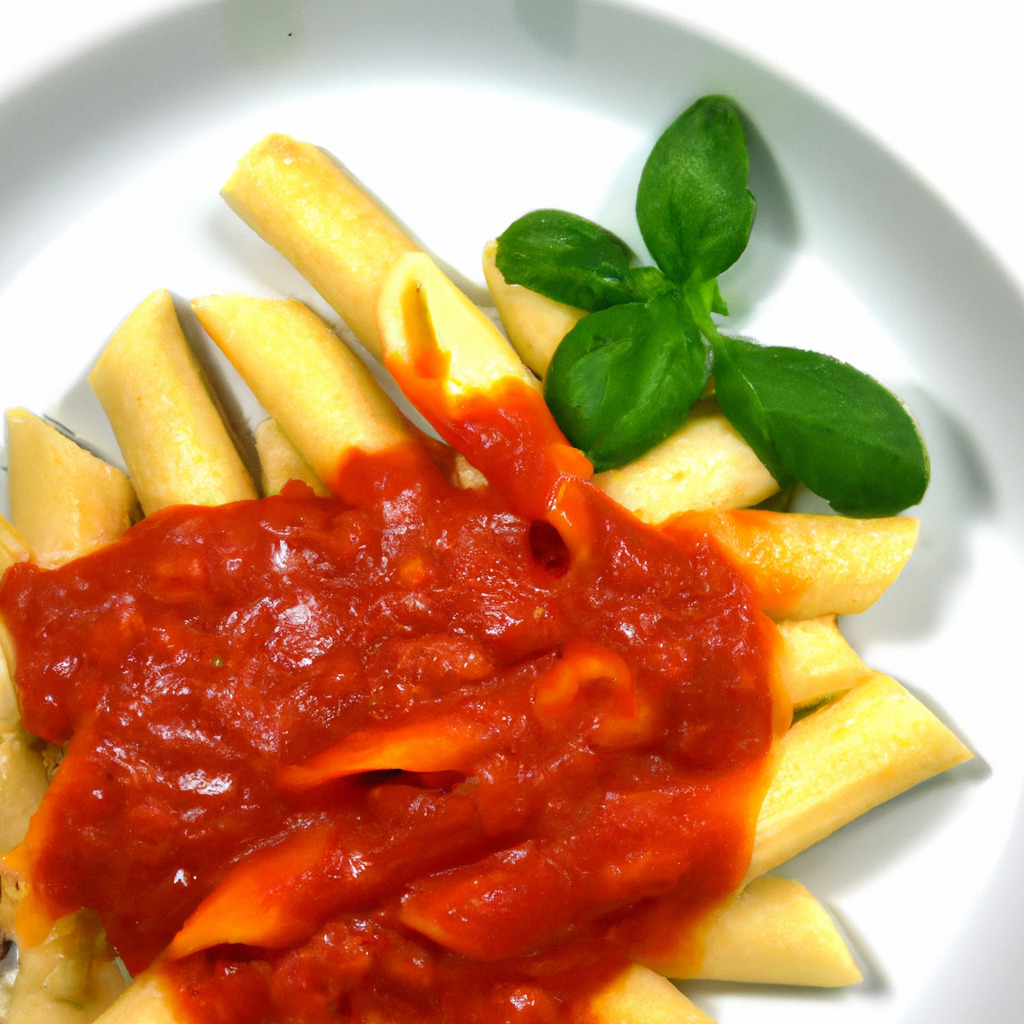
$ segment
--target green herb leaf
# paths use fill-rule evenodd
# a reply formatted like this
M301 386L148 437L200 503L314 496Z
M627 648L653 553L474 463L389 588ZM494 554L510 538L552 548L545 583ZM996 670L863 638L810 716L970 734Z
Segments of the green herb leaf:
M498 237L495 264L507 282L521 285L555 300L590 311L600 310L619 303L645 300L671 289L671 285L655 267L632 267L633 254L618 237L588 219L561 210L536 210L518 219Z
M627 463L664 439L684 421L694 402L702 396L709 378L710 350L681 297L671 293L643 303L623 304L585 316L564 338L555 353L545 380L545 394L549 407L566 436L590 458L597 472Z
M744 133L735 104L724 96L706 96L696 102L674 121L655 144L641 174L636 203L637 218L644 242L660 269L676 284L713 280L735 262L747 246L755 212L755 201L747 187L749 160Z
M776 450L772 439L771 416L760 393L761 382L756 367L757 357L747 349L760 349L755 343L716 334L713 345L713 369L716 399L724 415L740 434L781 487L787 487L795 478ZM751 375L751 365L755 364Z
M714 343L715 390L721 410L778 480L777 471L795 477L842 514L861 517L893 515L920 502L929 482L929 461L919 429L901 402L877 381L848 364L826 355L790 348L766 346L720 335Z
M495 262L505 279L589 312L560 343L547 373L545 392L550 409L568 437L602 470L624 464L653 447L680 425L706 385L712 351L717 393L723 411L782 487L797 479L828 500L839 513L861 516L892 515L919 502L929 482L928 458L918 428L898 399L869 377L829 356L724 337L712 317L729 313L717 279L746 249L755 214L755 201L748 188L749 158L738 108L730 98L714 94L698 100L670 125L654 146L641 175L636 204L640 231L657 267L637 267L625 242L592 221L559 210L539 210L520 218L499 237Z

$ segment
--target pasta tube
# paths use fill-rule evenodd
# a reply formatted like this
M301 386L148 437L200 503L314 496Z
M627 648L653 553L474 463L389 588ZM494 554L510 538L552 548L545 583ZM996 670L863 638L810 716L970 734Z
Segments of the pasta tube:
M25 838L30 818L41 802L48 786L47 772L36 741L23 729L17 719L16 705L11 713L10 705L14 702L7 697L11 686L5 663L0 663L0 688L4 690L5 726L0 736L0 803L2 810L0 817L0 854L7 854Z
M691 977L698 979L764 984L796 985L818 987L837 987L859 983L863 975L831 916L806 888L797 882L774 876L763 876L752 881L714 913L705 925L700 969ZM672 963L662 960L656 966L670 977L678 977Z
M463 398L491 390L506 379L515 380L531 392L539 394L540 385L505 339L486 316L421 252L398 259L383 284L379 306L379 319L385 365L396 370L400 384L415 379L434 379L445 403L452 404Z
M633 1024L639 1020L648 1024L714 1024L713 1020L693 1003L669 981L661 975L640 965L633 965L605 985L592 999L584 1012L583 1019L589 1024Z
M13 409L6 413L10 488L9 497L13 521L41 566L55 565L116 540L138 515L138 503L131 485L125 474L89 452L51 425L24 409Z
M380 354L376 322L376 307L383 279L398 256L419 248L369 194L328 155L316 147L276 133L259 142L243 158L221 192L226 202L250 227L287 258L337 312L359 340L374 355Z
M256 490L221 416L204 375L182 332L169 291L155 291L135 309L111 338L88 378L110 421L144 513L177 503L214 504L256 496Z
M872 672L850 645L839 628L835 614L817 618L801 620L784 620L777 623L776 630L778 639L775 662L781 683L795 707L803 707L845 692Z
M347 450L354 449L372 453L395 449L415 439L414 430L366 367L318 315L296 300L261 299L235 295L198 298L192 304L198 320L290 441L322 480L337 491L340 460Z
M796 722L781 741L779 758L759 814L748 880L767 872L869 810L913 786L973 757L971 751L927 708L892 678L876 671L841 698Z
M910 517L892 517L877 519L850 519L834 515L768 512L764 510L736 510L719 512L687 513L672 521L670 527L707 529L749 573L766 614L778 619L802 619L834 614L843 615L859 613L872 605L892 584L908 560L918 537L919 521Z
M18 972L11 987L3 1018L11 1024L91 1024L125 989L125 984L95 917L87 912L79 912L59 920L44 945L19 951Z
M525 364L540 378L544 377L555 350L565 335L586 314L585 310L554 301L520 285L508 283L495 265L497 242L491 241L484 248L482 265L485 281L509 340Z
M686 511L745 508L763 501L780 490L776 481L723 415L713 399L705 399L696 405L683 425L650 451L622 467L594 475L593 482L643 521L658 524Z
M331 493L310 464L295 447L272 418L266 418L255 428L254 437L261 470L261 490L266 495L279 493L288 481L299 480L306 484L318 495L323 496Z
M383 286L378 313L384 363L408 398L445 440L459 451L527 517L540 518L547 512L565 477L587 477L591 471L590 463L562 435L544 402L537 381L494 325L424 254L414 253L398 259ZM532 465L518 463L524 452Z
M178 1004L172 987L158 970L150 970L137 977L110 1007L96 1019L96 1024L190 1024L190 1018Z
M5 517L0 514L0 576L11 565L18 561L26 560L31 556L27 543L11 522Z

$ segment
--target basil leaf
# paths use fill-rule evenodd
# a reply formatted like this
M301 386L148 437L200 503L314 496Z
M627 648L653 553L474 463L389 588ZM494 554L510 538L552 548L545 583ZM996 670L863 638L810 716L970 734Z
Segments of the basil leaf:
M498 238L494 262L506 281L521 285L555 300L590 311L595 311L623 302L640 301L669 290L672 286L656 268L635 268L631 266L633 255L625 243L612 233L586 218L560 210L536 210L514 221Z
M702 396L709 378L710 349L681 298L673 293L646 302L621 304L583 317L558 345L545 379L545 397L556 420L570 441L583 450L598 472L625 464L663 440L684 421L694 402Z
M770 413L765 407L759 388L756 358L762 347L752 343L716 334L713 347L713 371L715 382L715 395L723 414L740 434L782 488L793 482L794 476L783 462L772 441ZM752 377L747 374L753 363Z
M676 284L716 278L737 260L746 247L754 219L755 201L747 186L750 163L744 133L735 104L724 96L701 97L673 122L654 145L641 174L636 203L637 218L644 242L660 269Z
M930 473L927 453L917 425L900 401L877 381L848 364L827 355L790 348L762 346L741 339L719 336L715 343L716 396L724 414L766 464L772 474L778 464L842 514L861 517L893 515L918 503L926 491Z

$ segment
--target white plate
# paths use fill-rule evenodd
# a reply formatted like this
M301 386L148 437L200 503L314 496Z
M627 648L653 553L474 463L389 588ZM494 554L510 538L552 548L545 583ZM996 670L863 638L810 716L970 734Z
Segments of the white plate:
M520 213L539 205L562 206L596 218L637 243L631 209L638 168L658 131L699 93L721 90L740 100L755 127L753 184L761 206L751 248L725 284L737 328L762 340L828 350L883 378L909 401L922 423L935 463L919 549L900 581L876 607L846 628L866 659L923 694L978 752L978 760L891 803L801 857L791 870L833 908L864 958L868 981L844 993L746 991L708 984L695 989L697 1000L724 1023L1013 1021L1022 1003L1024 872L1020 862L1024 745L1020 738L1020 644L1022 557L1019 384L1024 377L1024 309L1014 285L957 219L868 137L787 81L675 21L657 19L633 7L597 2L546 5L497 0L381 0L365 5L309 0L304 4L189 3L60 62L0 102L0 346L0 404L49 412L113 454L112 442L83 375L112 329L148 291L163 286L184 297L232 289L295 294L324 309L294 272L233 219L216 194L241 152L269 130L288 132L330 148L389 203L431 249L476 289L480 245Z

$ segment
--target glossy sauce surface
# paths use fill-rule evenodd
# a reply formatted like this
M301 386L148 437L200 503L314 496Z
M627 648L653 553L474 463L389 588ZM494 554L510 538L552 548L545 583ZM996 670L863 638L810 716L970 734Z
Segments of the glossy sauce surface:
M569 1020L580 1000L635 953L653 955L740 883L745 870L770 747L780 717L769 680L769 634L749 584L706 536L645 528L583 481L568 481L549 520L521 519L491 487L460 489L416 458L356 458L346 467L346 500L316 498L297 486L279 496L215 508L175 507L149 517L101 552L48 572L20 563L4 578L0 606L17 648L17 679L27 728L68 751L27 840L11 858L33 883L23 925L27 930L77 906L95 907L130 971L140 971L171 944L164 966L198 1021L446 1021Z

